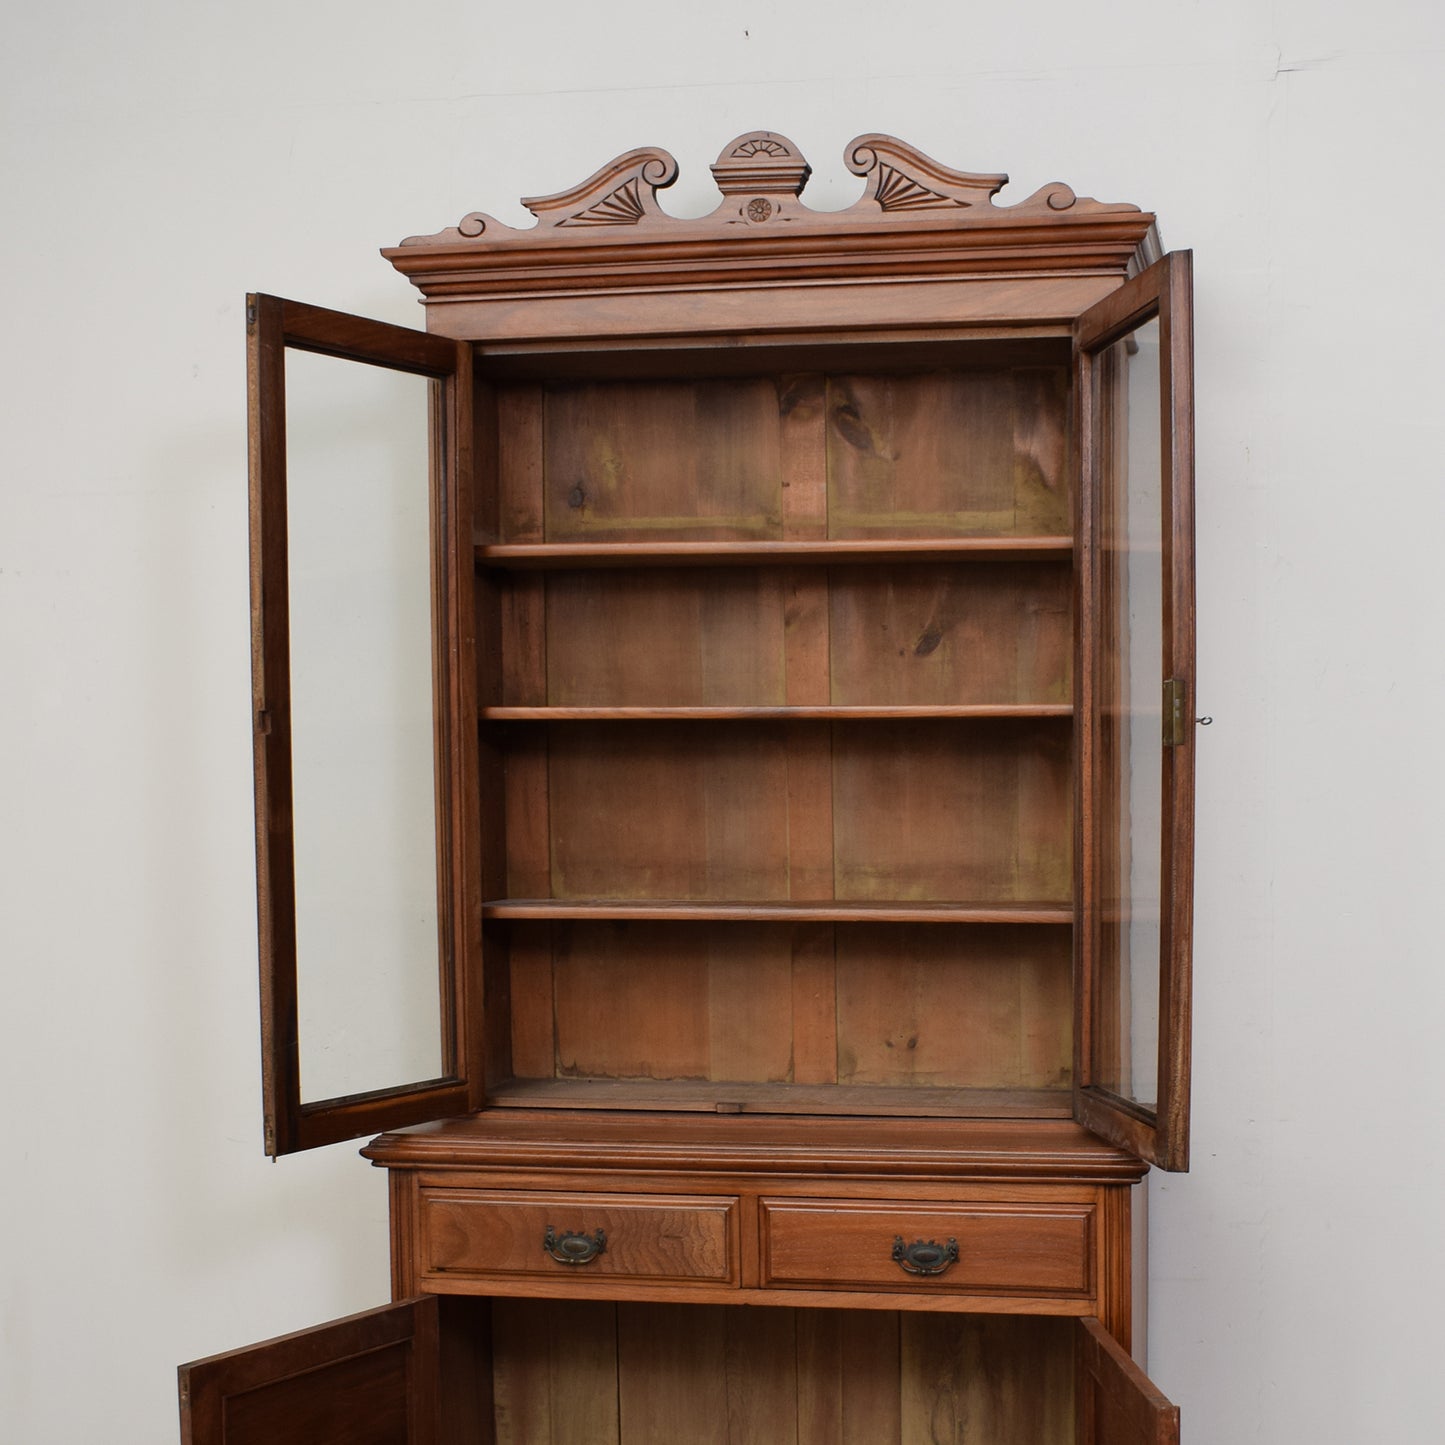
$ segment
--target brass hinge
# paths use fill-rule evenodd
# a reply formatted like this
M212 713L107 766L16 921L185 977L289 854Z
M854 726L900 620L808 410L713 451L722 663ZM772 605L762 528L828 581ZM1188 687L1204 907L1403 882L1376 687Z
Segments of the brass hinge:
M1180 746L1185 742L1187 733L1186 706L1187 690L1185 681L1179 678L1165 679L1163 686L1163 744L1167 747Z

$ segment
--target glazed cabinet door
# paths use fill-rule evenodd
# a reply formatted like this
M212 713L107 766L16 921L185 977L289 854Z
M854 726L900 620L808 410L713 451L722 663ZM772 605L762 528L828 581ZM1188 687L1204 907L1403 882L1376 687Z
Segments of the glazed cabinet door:
M480 927L469 802L476 797L474 631L471 598L471 381L469 348L437 337L268 296L248 296L254 735L266 1152L277 1155L472 1108L466 1001Z
M181 1445L437 1445L439 1424L438 1310L435 1297L402 1302L179 1367Z
M1080 504L1078 715L1083 720L1079 773L1079 1014L1077 1115L1086 1126L1165 1169L1184 1170L1188 1161L1194 766L1194 627L1191 256L1184 252L1168 255L1080 317L1075 332L1082 482Z

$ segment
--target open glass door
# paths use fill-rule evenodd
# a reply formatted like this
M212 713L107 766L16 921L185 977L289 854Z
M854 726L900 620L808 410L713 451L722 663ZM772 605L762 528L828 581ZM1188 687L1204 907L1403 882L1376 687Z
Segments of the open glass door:
M453 800L475 797L474 625L470 599L470 352L458 342L262 295L248 296L254 722L264 1098L267 1152L276 1155L469 1109L466 991L479 923L468 878L471 830Z
M1080 948L1077 1116L1088 1127L1165 1169L1184 1170L1188 1162L1193 835L1194 621L1191 256L1185 252L1169 255L1078 318L1075 333L1083 485L1081 491L1079 717L1083 720L1079 774Z

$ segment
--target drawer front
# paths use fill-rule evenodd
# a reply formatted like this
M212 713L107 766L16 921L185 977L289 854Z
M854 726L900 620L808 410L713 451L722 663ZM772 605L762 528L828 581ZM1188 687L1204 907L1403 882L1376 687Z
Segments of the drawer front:
M424 1189L421 1194L418 1243L423 1277L490 1276L560 1278L583 1285L589 1277L736 1285L737 1200L732 1198Z
M764 1282L770 1286L1046 1295L1088 1297L1091 1293L1095 1209L1089 1204L1012 1205L762 1200L761 1208Z

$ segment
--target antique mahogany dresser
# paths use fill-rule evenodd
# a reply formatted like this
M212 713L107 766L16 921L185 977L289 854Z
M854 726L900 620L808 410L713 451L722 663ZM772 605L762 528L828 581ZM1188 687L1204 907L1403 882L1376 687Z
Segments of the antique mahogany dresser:
M889 136L860 136L845 153L866 194L846 211L815 212L800 199L811 168L786 137L757 131L726 144L712 170L722 199L710 216L679 220L658 206L677 164L661 149L630 151L565 193L526 201L538 224L517 230L479 213L383 253L424 295L425 334L259 294L249 298L255 733L266 1149L275 1155L360 1136L390 1179L393 1304L181 1370L182 1437L193 1445L563 1445L728 1442L1156 1445L1178 1439L1178 1415L1132 1361L1140 1177L1187 1166L1194 707L1190 255L1160 255L1152 214L1050 185L1011 206L994 203L1007 177L953 171Z

